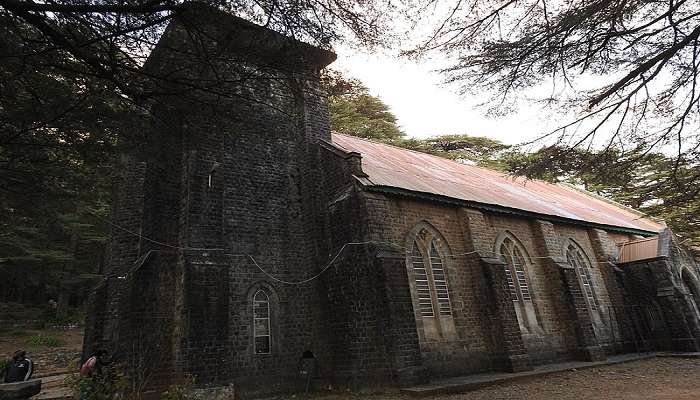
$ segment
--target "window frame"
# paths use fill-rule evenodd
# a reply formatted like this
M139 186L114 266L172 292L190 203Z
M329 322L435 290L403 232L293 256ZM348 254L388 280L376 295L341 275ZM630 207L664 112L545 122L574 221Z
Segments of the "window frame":
M252 314L253 320L253 354L258 355L267 355L272 354L272 310L270 296L265 290L260 288L255 291L252 298L252 302L253 310ZM267 337L267 351L258 351L258 338L263 338ZM258 334L258 321L266 321L267 325L267 334ZM262 317L258 317L258 303L264 303L266 310L266 316ZM258 300L259 295L265 296L265 300Z
M438 249L439 245L437 236L425 229L421 229L414 239L410 257L413 270L413 279L416 291L419 308L419 313L422 318L431 318L452 316L452 305L447 275L445 258ZM420 290L424 291L427 289L419 287L419 282L424 282L418 279L417 264L421 265L425 272L420 274L426 277L428 293L430 298L431 312L426 314L422 300L426 300L421 295ZM420 263L416 260L421 257ZM439 269L435 267L439 265Z
M583 292L586 303L590 311L600 316L601 308L597 284L593 271L593 265L584 250L574 240L569 240L565 248L565 256L568 264L574 268L580 286Z
M406 237L406 270L418 335L420 343L429 342L448 342L460 339L455 324L455 303L459 310L461 305L453 291L454 287L450 285L452 276L450 276L452 265L450 257L451 252L445 239L438 230L426 221L421 221L412 228ZM427 306L428 294L430 299L430 307Z
M532 302L532 292L529 278L527 270L529 265L525 251L520 249L521 245L510 235L506 235L501 241L498 247L498 254L505 259L506 276L512 301L517 302ZM521 263L517 264L514 262L519 254ZM504 247L508 254L503 254ZM522 276L518 276L519 272Z
M537 293L533 290L530 277L530 269L532 265L531 259L528 251L519 239L509 231L505 230L499 235L494 246L495 251L504 262L504 270L508 287L509 296L513 303L516 313L517 320L522 333L527 334L542 334L543 330L540 324L540 317L537 308ZM516 265L513 256L517 253L520 257L521 263ZM521 273L521 279L518 279L518 272ZM502 250L505 248L507 250L505 255ZM521 267L519 271L517 266Z

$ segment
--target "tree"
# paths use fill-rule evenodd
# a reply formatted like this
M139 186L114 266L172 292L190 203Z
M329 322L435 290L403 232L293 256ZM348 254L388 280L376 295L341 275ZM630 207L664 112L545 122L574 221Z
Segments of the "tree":
M593 148L632 150L640 157L652 151L663 151L672 156L673 181L679 190L688 190L700 184L698 153L700 146L700 91L698 87L700 20L700 5L697 1L673 0L665 2L636 0L587 0L565 1L539 0L513 1L455 0L448 4L428 0L427 4L446 11L441 22L423 42L408 53L419 54L435 50L447 51L456 62L444 71L450 80L469 90L491 93L496 105L508 109L546 83L550 85L542 99L547 107L558 106L574 113L575 117L551 132L543 132L542 138L554 138L560 149ZM626 163L609 162L608 167L620 171L633 168L639 158L625 157ZM603 153L598 152L594 164L604 160ZM694 171L681 178L683 168ZM569 157L573 154L559 151L560 156Z
M509 171L515 174L524 174L529 178L537 178L555 182L568 182L642 212L649 216L663 219L675 233L695 247L700 247L700 198L697 193L700 188L692 187L687 180L692 180L696 171L686 165L682 165L676 169L674 159L659 153L648 153L641 147L625 153L618 148L596 151L574 149L575 155L571 156L572 150L551 145L534 153L510 153L503 161ZM635 159L636 168L624 170L622 174L606 167L612 162L625 162L627 158ZM685 186L691 188L686 191L678 191L677 186Z
M212 70L212 81L194 81L155 74L142 66L168 23L178 17L194 40L207 41L206 30L195 21L186 20L189 14L212 9L229 11L289 35L326 47L334 40L350 37L369 45L380 43L386 22L379 3L351 0L334 0L327 2L230 1L190 2L176 0L122 1L61 0L48 2L0 0L0 42L2 53L1 76L0 145L4 164L0 172L4 196L18 197L16 186L36 179L39 175L28 173L50 158L52 165L67 173L73 166L89 160L105 160L104 154L114 153L113 146L118 143L133 147L144 142L146 129L141 128L151 109L165 96L173 96L172 87L197 93L204 92L218 96L235 96L242 101L251 101L238 93L220 93L216 89L227 86L215 80L232 74L218 74ZM63 183L62 188L76 190L75 181ZM29 169L18 167L19 161L31 164ZM45 185L38 192L47 195L51 193Z
M331 42L350 37L370 46L380 42L388 22L381 3L352 0L335 0L323 2L250 1L246 0L189 2L181 0L117 1L61 0L43 3L14 0L0 0L0 10L5 24L23 44L31 45L27 51L8 54L21 59L33 66L48 67L40 63L48 53L57 60L71 59L75 63L70 72L78 72L93 79L109 82L120 97L139 104L159 94L153 91L152 79L168 79L150 74L141 67L168 23L190 12L209 7L229 12L278 31L286 35L308 41L322 47L329 47ZM194 21L188 21L187 28L195 36L205 31Z
M7 284L2 294L3 300L42 303L48 293L61 299L61 292L83 286L93 277L95 264L85 265L73 258L75 241L79 239L98 239L104 236L103 223L85 211L93 209L106 214L110 155L114 151L117 135L114 128L120 126L129 133L139 119L125 109L109 88L77 72L52 73L49 68L33 68L20 57L4 57L0 67L0 132L0 273ZM17 35L21 33L26 40L33 37L30 31L17 31L5 16L0 16L0 54L9 55L35 51L31 41L25 44ZM46 65L59 62L46 53L42 62ZM69 60L62 60L62 65L68 68L76 66Z
M336 70L326 70L322 76L322 82L329 95L329 109L332 130L360 137L373 139L409 149L431 154L465 163L472 163L497 169L503 169L501 160L510 147L497 140L463 134L459 134L432 136L425 139L407 138L397 124L397 119L386 104L376 97L369 95L368 90L360 80L346 77Z
M473 136L463 134L459 135L446 135L431 137L424 139L425 146L432 149L431 153L462 162L470 162L478 165L495 169L501 169L501 159L510 147L497 140L484 137Z
M398 126L397 119L388 106L377 97L370 95L367 88L358 80L346 78L336 71L326 71L323 77L323 83L329 94L329 105L331 129L343 133L365 138L369 138L390 143L398 143L405 135Z

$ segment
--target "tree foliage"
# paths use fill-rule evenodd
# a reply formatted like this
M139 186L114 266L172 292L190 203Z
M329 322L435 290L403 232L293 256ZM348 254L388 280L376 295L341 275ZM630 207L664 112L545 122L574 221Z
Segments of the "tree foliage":
M41 55L41 65L22 57L6 56L40 50L39 39L25 42L17 36L29 39L34 34L25 26L13 26L5 16L0 16L0 54L5 55L0 64L0 219L0 274L6 283L2 295L4 299L21 299L28 294L36 302L41 302L45 293L53 293L54 297L59 287L68 288L84 283L91 278L95 265L82 265L73 258L76 238L97 239L105 235L102 223L84 211L91 208L106 213L108 177L108 162L118 135L113 129L118 121L129 121L128 126L133 126L133 115L127 115L111 89L78 72L67 73L76 64L69 59L59 59L48 54Z
M70 72L78 72L93 79L109 82L118 95L139 105L163 93L154 92L153 80L168 78L155 76L140 68L160 37L166 25L174 19L194 10L208 8L226 11L282 33L322 47L329 47L332 41L350 38L369 45L379 44L389 24L383 3L352 0L335 0L320 2L305 2L270 0L232 0L191 2L180 0L162 0L144 1L134 0L118 1L60 0L42 3L14 0L0 0L0 11L6 24L23 44L33 44L29 51L11 54L9 56L32 60L32 56L50 55L58 59L69 59L75 62ZM207 30L191 20L187 27L191 32L201 33Z
M504 162L510 172L516 174L524 174L529 178L534 178L557 182L568 182L642 212L649 216L664 220L674 232L682 238L689 240L693 246L700 247L700 205L699 187L691 184L696 171L688 165L675 166L676 160L660 153L648 153L641 147L632 151L624 152L617 148L597 152L579 149L573 150L551 145L533 153L510 153ZM610 163L632 163L635 168L612 169L606 168ZM684 191L677 190L679 186L689 187Z
M441 135L427 138L423 140L424 145L434 154L462 162L474 163L479 165L496 169L502 169L501 160L511 147L499 141L485 137L473 136L461 134L459 135Z
M427 0L419 15L436 16L424 11L430 7L444 12L441 22L421 44L408 53L417 54L435 50L448 52L456 62L444 71L449 79L467 90L490 94L497 106L507 109L543 87L546 94L539 97L545 106L571 112L575 116L551 132L542 132L542 138L554 139L560 150L597 148L608 149L614 155L617 150L634 150L640 157L650 151L663 152L672 158L671 170L676 174L670 183L692 185L676 187L682 191L690 190L700 183L698 152L700 145L700 91L698 87L700 20L700 3L696 0L649 1L643 0L524 0L454 0L448 3ZM620 164L598 152L596 157L588 160L595 164L611 160L607 167L624 173L621 168L635 169L635 162ZM577 152L558 151L558 155L565 158L575 157ZM544 166L532 163L534 170Z
M360 81L346 78L336 71L326 71L322 79L329 95L329 105L331 129L335 131L365 138L370 138L389 143L398 143L405 135L397 124L397 119L386 104L377 97L369 94L368 90Z

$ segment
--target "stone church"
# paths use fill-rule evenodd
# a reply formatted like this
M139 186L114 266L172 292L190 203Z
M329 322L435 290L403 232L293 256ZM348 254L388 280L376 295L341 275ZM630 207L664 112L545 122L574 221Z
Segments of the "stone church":
M111 227L104 282L94 291L86 329L85 352L106 347L125 365L135 389L159 391L178 383L194 381L197 385L234 385L236 393L261 394L304 390L308 376L313 387L358 388L411 385L446 377L492 371L526 371L538 365L569 360L603 360L609 355L653 350L700 351L699 267L661 222L577 188L509 177L497 172L330 131L326 97L318 73L335 59L335 55L218 11L194 5L169 25L143 69L154 79L153 91L161 94L152 103L148 142L139 156L122 156L115 174Z

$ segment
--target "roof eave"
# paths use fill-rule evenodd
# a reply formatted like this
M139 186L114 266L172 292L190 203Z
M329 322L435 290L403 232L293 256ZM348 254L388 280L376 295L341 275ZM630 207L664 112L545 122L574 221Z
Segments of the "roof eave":
M570 224L601 229L608 231L612 231L643 236L646 237L660 234L658 232L634 228L603 224L592 222L539 213L497 205L465 200L431 193L415 191L391 186L377 185L368 185L360 180L365 190L375 192L402 197L413 198L417 198L422 200L455 206L475 208L498 213L538 219L554 222Z

